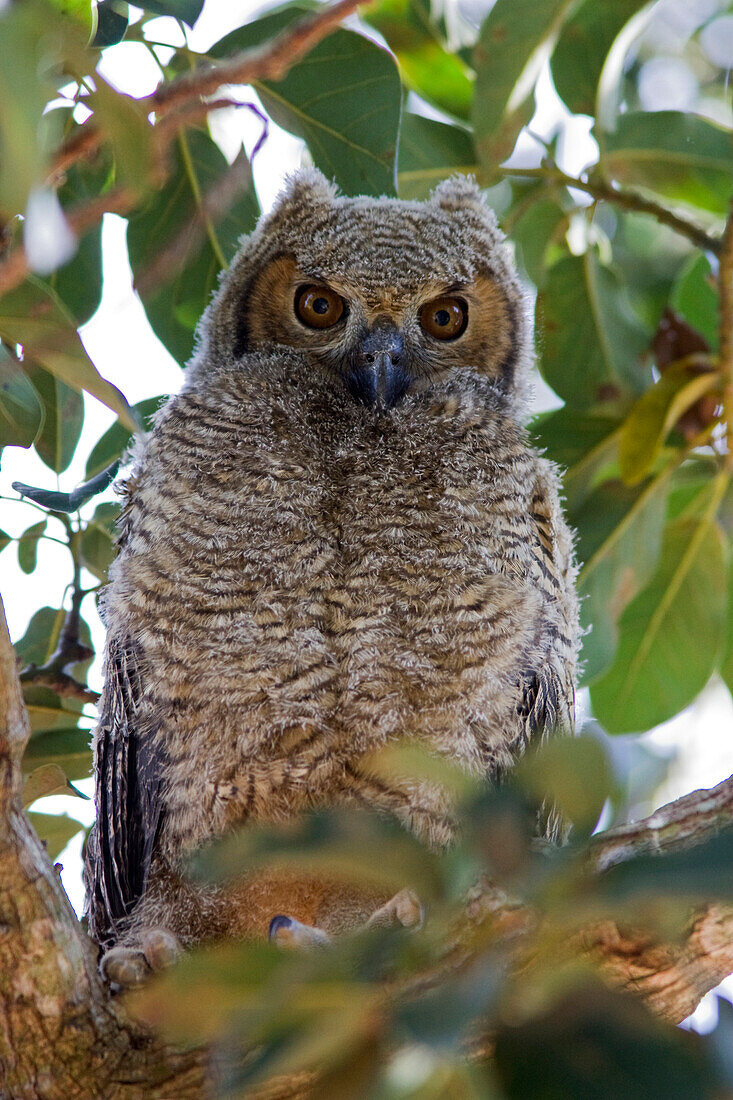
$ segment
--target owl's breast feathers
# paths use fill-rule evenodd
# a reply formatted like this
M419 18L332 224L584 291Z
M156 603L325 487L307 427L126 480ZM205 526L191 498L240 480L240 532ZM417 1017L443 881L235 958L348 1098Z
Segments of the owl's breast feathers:
M560 513L554 470L530 449L489 382L463 369L378 418L326 381L305 384L297 355L245 359L238 371L222 371L171 400L140 457L126 516L126 535L105 600L111 653L135 653L138 718L156 749L163 786L162 836L170 853L186 848L248 816L282 817L296 806L358 788L363 797L379 803L379 791L355 780L359 757L392 738L415 737L492 775L504 769L544 719L570 723L577 635L571 539ZM107 676L107 711L114 688Z

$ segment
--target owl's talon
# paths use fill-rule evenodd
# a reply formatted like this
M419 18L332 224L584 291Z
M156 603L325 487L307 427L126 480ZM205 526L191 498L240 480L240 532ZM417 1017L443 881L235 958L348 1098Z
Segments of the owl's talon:
M130 947L116 946L105 953L99 963L99 970L104 980L123 989L132 988L141 984L147 979L151 972L142 951Z
M278 914L271 919L268 931L269 940L282 947L295 948L326 947L330 942L328 935L320 929L300 922L283 914Z
M162 928L152 928L143 933L141 937L141 950L150 969L155 972L165 969L177 961L182 952L181 943L175 935L166 929Z
M417 895L411 889L403 889L381 907L374 912L366 923L366 927L398 925L407 928L416 930L420 928L424 921L424 912L423 907Z

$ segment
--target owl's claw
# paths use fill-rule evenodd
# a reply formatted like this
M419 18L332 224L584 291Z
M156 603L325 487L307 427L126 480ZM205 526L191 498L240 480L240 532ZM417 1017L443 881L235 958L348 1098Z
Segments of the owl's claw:
M282 947L295 948L306 948L327 946L330 942L330 938L325 932L318 928L304 924L283 914L277 914L270 922L268 933L269 940Z
M112 948L104 954L99 964L100 973L105 980L123 989L131 988L141 984L154 972L164 969L176 961L182 950L180 942L174 934L163 928L150 928L141 933L139 946L133 947L119 945Z
M366 927L400 925L405 928L417 930L421 927L424 921L424 912L423 907L417 895L411 889L403 889L373 913L366 923Z

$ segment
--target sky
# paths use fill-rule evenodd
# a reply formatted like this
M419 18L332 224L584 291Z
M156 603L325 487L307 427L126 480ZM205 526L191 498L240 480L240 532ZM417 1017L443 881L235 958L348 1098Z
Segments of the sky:
M81 331L84 345L101 374L120 388L131 404L148 397L178 391L183 373L151 330L134 290L126 252L124 219L111 214L105 217L103 229L104 283L101 306ZM634 817L645 816L656 807L697 788L713 786L733 773L733 702L724 684L714 681L686 712L640 739L650 752L672 759L666 779L655 792L654 801L638 804ZM57 606L64 585L70 580L67 551L46 540L39 545L39 567L30 577L19 571L12 546L0 556L1 587L12 638L22 636L32 611L44 603ZM564 170L575 174L595 158L596 150L586 119L568 119L547 75L541 80L538 99L541 105L530 127L535 133L549 133L563 116L567 121L558 150L558 159ZM287 172L301 164L304 144L271 123L268 136L253 163L254 180L263 210L269 210ZM100 68L106 79L135 97L151 93L160 75L144 46L134 43L123 43L106 51ZM203 49L258 12L263 5L244 0L207 0L200 18L188 41L193 49ZM250 111L231 109L215 113L211 132L230 161L243 145L249 154L260 135L261 123ZM84 480L84 461L95 440L113 423L114 415L92 398L85 396L85 423L76 458L57 482L66 491ZM12 497L11 482L17 479L55 489L56 477L32 451L7 447L0 471L0 494ZM78 913L83 903L80 852L82 839L79 835L60 856L64 885ZM27 504L0 500L0 528L17 536L39 517ZM37 802L33 808L43 812L65 812L88 825L94 817L92 803L64 796ZM672 88L662 71L649 73L645 92L650 110L671 94L682 96L680 76ZM162 18L148 24L148 36L162 42L180 43L180 31L173 20ZM693 1024L707 1030L717 1017L714 1000L708 997L694 1017ZM538 377L535 407L538 411L559 403ZM85 606L98 653L103 647L103 632L89 599ZM733 19L715 39L727 42L733 64ZM518 145L513 164L534 153L529 137ZM615 738L610 746L612 756L622 757L631 738ZM228 89L243 102L257 102L250 89ZM98 658L90 673L90 683L98 689L101 681ZM91 795L92 779L76 784ZM581 692L580 711L588 704Z

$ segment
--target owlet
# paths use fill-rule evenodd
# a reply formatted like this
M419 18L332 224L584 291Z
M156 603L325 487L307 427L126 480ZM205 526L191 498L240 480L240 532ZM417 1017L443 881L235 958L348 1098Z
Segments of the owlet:
M387 812L431 845L450 838L442 799L420 783L389 783L369 770L369 757L392 741L410 739L492 779L507 769L535 735L572 724L578 626L571 536L560 512L557 472L529 444L521 423L533 350L527 305L494 216L473 182L460 176L443 182L426 203L338 195L321 174L307 169L293 176L271 212L244 241L204 316L182 391L169 400L135 453L120 530L120 549L102 605L108 634L105 681L95 745L97 820L89 841L86 869L90 931L105 950L108 977L131 983L181 945L222 936L253 937L305 927L316 937L380 917L412 921L411 897L380 898L360 887L274 871L258 873L226 887L193 885L182 871L188 854L208 840L246 822L279 821L307 808L353 802Z

